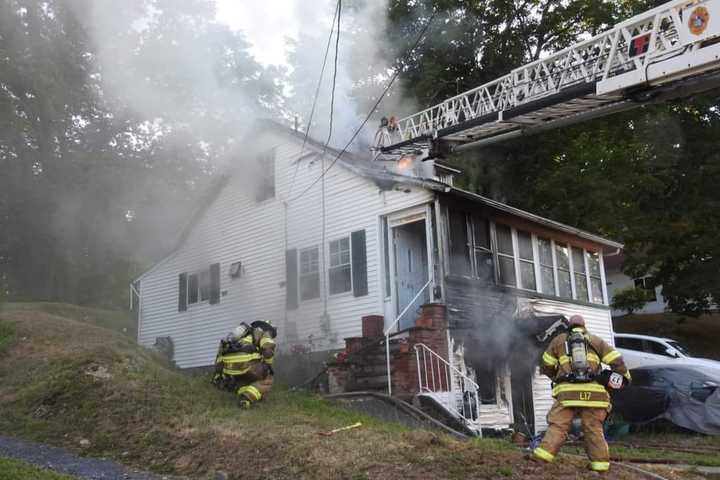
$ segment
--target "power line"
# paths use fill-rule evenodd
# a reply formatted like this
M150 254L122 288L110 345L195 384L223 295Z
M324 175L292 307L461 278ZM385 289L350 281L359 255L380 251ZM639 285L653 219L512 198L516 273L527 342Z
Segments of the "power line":
M320 74L316 88L310 114L308 120L307 128L306 128L300 154L298 158L299 160L302 156L305 149L315 111L324 74L333 34L335 31L336 20L339 14L340 4L340 0L338 0L332 22L331 26L331 30L328 37L323 61ZM288 197L291 195L294 185L299 167L300 162L296 161L296 166L288 193ZM336 58L336 66L337 64L337 56ZM339 24L339 19L337 23Z
M319 181L324 178L327 173L336 163L339 158L345 153L349 147L365 126L371 117L375 112L394 82L402 71L402 65L406 62L417 47L424 36L435 17L437 12L435 10L419 34L414 43L403 58L388 84L380 96L359 127L355 131L351 138L339 153L335 157L328 168L323 170L319 177L316 179L297 196L288 201L294 201L300 198L306 193Z

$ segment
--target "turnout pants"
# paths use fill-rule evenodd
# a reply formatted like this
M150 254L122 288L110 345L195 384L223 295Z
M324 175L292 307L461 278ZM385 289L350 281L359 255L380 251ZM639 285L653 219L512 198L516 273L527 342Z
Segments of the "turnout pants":
M573 419L577 416L581 418L586 453L591 460L590 469L601 472L609 470L609 452L607 443L604 436L603 423L608 413L606 409L602 408L576 407L564 407L556 400L553 406L547 415L548 429L541 444L533 452L535 457L546 462L552 462L563 444L571 427Z
M241 400L247 400L252 404L264 398L271 390L273 382L273 375L269 375L261 380L246 379L241 377L236 380L238 380L236 393Z

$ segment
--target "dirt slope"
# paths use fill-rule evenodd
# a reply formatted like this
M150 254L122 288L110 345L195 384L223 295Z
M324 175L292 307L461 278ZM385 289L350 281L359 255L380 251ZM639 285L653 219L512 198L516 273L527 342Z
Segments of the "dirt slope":
M553 466L542 467L526 461L505 442L488 440L461 442L444 436L408 430L398 425L367 418L307 394L277 388L268 400L250 411L238 410L229 395L212 389L204 378L191 377L165 366L126 335L52 313L46 308L5 308L0 311L0 412L0 433L61 446L93 456L105 456L139 468L212 479L217 471L227 472L230 478L390 479L481 478L571 479L589 477L582 460L563 458ZM322 437L316 433L360 421L365 426L330 438ZM638 478L636 474L614 469L613 478ZM90 442L81 447L83 438Z

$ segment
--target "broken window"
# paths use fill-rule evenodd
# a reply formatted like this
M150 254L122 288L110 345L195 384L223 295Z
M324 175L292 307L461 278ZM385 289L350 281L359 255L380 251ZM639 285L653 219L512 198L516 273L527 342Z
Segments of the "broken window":
M256 159L257 163L257 170L259 173L259 180L257 184L256 201L259 202L275 197L275 149L271 149L258 155Z
M532 290L536 290L536 283L534 263L534 255L532 241L532 237L528 232L517 231L518 247L518 253L520 272L520 284L521 288Z
M575 283L576 299L583 301L589 301L588 291L587 275L583 251L583 249L576 247L572 247L572 251L573 267Z
M469 256L469 248L467 223L466 212L450 211L449 216L450 244L450 270L454 275L471 276L471 266Z
M541 292L550 295L556 295L553 261L552 254L552 243L549 239L538 237L537 240L538 244L538 248L540 268L540 278Z
M514 251L512 239L512 232L510 227L498 224L496 227L497 251L498 256L499 276L500 283L504 285L515 287L517 283L516 279L514 261Z
M566 245L559 244L555 244L557 267L557 271L559 292L558 293L561 298L572 298L572 292L570 270L570 264L569 251Z
M319 256L319 248L317 246L300 250L299 255L299 284L300 300L302 301L319 298L320 294Z
M337 294L347 292L352 290L352 278L350 248L350 240L348 236L337 240L329 242L329 294Z

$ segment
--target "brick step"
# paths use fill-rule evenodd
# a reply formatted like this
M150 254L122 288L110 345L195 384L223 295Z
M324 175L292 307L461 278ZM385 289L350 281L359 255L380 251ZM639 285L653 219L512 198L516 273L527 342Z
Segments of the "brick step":
M381 354L363 355L350 356L349 363L356 365L386 365L386 356L384 351ZM404 355L409 355L410 353L391 352L390 359L391 357L391 363L396 359Z
M381 363L383 364L361 365L356 366L352 369L352 373L356 378L363 377L368 377L372 376L385 375L387 371L387 366L385 362ZM396 369L391 363L391 372L394 373Z
M353 390L363 390L380 389L387 388L387 375L375 375L377 376L359 377L361 378L355 377L351 382Z

